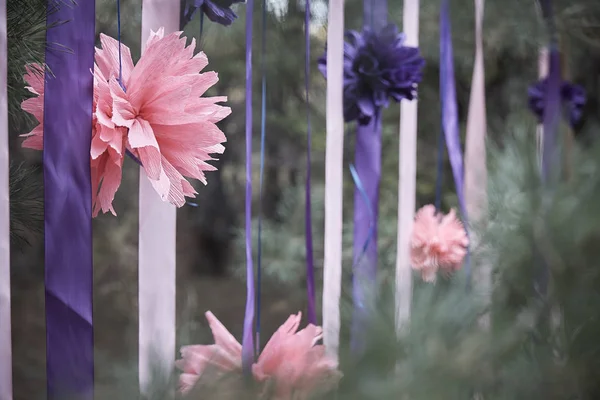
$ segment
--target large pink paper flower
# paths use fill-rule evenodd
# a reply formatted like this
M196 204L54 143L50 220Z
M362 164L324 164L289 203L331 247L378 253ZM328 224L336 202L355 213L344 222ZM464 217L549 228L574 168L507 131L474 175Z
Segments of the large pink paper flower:
M115 78L110 80L110 89L113 100L113 111L112 122L119 126L128 128L127 146L140 161L153 186L162 199L179 206L185 205L185 196L194 197L196 192L184 176L195 178L206 184L204 172L217 169L206 162L213 159L210 154L223 152L226 139L223 133L215 124L231 113L230 108L221 106L216 103L226 101L226 97L200 97L219 80L215 72L198 73L209 63L203 51L194 56L195 40L186 48L186 38L180 38L181 31L165 36L162 28L156 32L152 32L143 55L128 77L123 76L123 88Z
M322 339L322 328L310 324L303 330L298 331L301 318L301 313L289 317L287 321L280 327L268 342L259 357L257 363L253 365L252 369L255 379L260 382L271 382L274 389L273 400L301 400L308 399L317 390L327 391L336 385L341 375L337 368L337 363L325 355L325 346L316 344Z
M223 152L226 138L216 124L231 113L231 109L217 104L226 101L226 97L200 97L219 80L215 72L199 73L208 63L206 56L201 52L194 56L195 40L188 47L180 31L164 37L164 30L152 33L146 45L146 51L135 67L128 47L121 45L121 63L119 63L119 42L105 35L100 36L102 48L96 48L94 75L93 125L91 149L91 168L93 211L94 217L101 211L115 213L112 203L120 185L123 160L127 149L140 160L147 175L161 198L180 207L185 204L185 196L194 197L196 192L185 177L194 178L206 184L205 171L216 170L207 162L214 159L209 155ZM36 74L32 71L41 67L32 64L24 77L28 84L27 89L38 96L23 102L22 109L34 115L40 124L27 134L22 146L39 150L43 148L43 111L44 93L43 74Z
M189 392L196 384L202 375L208 368L212 368L217 374L222 374L241 371L242 365L241 353L242 351L242 346L215 316L209 311L205 313L214 338L215 344L211 345L197 345L185 346L181 348L182 359L176 362L177 367L183 371L180 377L180 391L185 394Z
M272 336L252 368L253 377L259 383L268 383L268 387L274 389L272 400L305 400L317 390L329 390L337 383L342 374L337 369L337 363L326 356L324 346L315 344L322 338L322 328L311 325L298 332L301 317L301 313L291 316ZM182 359L175 363L182 371L179 383L181 393L188 393L199 381L203 373L211 368L219 374L241 373L242 365L241 353L242 347L212 313L207 312L206 316L214 336L215 344L207 345L186 346L181 349Z
M25 65L26 73L23 78L29 86L25 86L27 90L37 96L26 99L22 102L21 106L23 110L33 115L38 122L32 131L21 136L26 138L22 144L23 147L42 151L43 145L44 87L44 68L37 64Z
M452 209L448 215L437 214L435 207L431 205L426 205L419 210L416 215L410 245L411 262L413 269L420 271L423 279L429 282L435 281L438 270L442 269L446 274L459 269L466 255L469 241L464 227Z

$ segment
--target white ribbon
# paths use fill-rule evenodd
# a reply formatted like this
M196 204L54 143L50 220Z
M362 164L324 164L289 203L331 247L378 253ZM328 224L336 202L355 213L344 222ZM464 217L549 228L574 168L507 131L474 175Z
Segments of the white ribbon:
M9 179L9 158L8 125L7 82L7 31L6 0L0 0L0 400L12 400L12 370L11 315L10 258L10 230Z
M412 230L415 210L416 194L416 175L418 104L416 99L411 101L403 100L401 106L399 152L398 218L396 273L396 330L399 335L409 322L412 297L412 272L410 262L410 237ZM406 36L406 46L419 47L419 0L404 0L403 19L404 32Z
M475 58L466 131L465 160L465 196L467 213L471 221L478 221L484 214L487 207L487 179L486 156L486 108L485 85L484 60L482 34L482 28L484 5L484 0L475 0Z
M475 57L466 132L465 157L465 197L467 212L470 221L474 223L485 223L484 219L487 211L487 175L486 152L486 133L487 129L484 60L482 29L484 10L484 0L474 0L475 6ZM479 290L487 295L487 301L491 300L488 295L491 288L491 266L482 259L482 264L475 266L474 273L475 284ZM484 328L489 327L489 314L484 314L480 320L480 324ZM477 245L476 231L471 231L471 243L473 247Z
M543 47L539 49L538 64L538 75L540 80L548 76L549 68L549 53L547 47ZM538 164L541 171L542 165L543 138L543 124L539 123L537 127L536 138L537 144Z
M163 373L165 378L169 378L173 368L176 355L175 351L176 279L176 209L174 205L161 200L141 167L140 172L139 207L139 380L141 393L147 395L156 372ZM142 52L151 31L164 27L166 35L179 30L180 0L143 0L142 11ZM163 370L156 371L157 366Z
M327 115L326 126L325 189L324 267L323 298L323 319L324 343L328 355L337 361L338 357L340 324L340 301L342 270L342 234L343 188L343 150L344 130L343 107L343 59L344 37L344 0L330 0L329 5L327 40L327 81L326 110Z

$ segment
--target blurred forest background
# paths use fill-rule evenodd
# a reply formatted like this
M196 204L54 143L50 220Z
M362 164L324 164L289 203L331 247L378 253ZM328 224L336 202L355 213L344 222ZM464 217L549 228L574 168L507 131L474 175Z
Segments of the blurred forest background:
M225 154L217 161L217 171L208 174L208 187L198 187L197 207L184 207L178 211L178 344L199 343L211 340L206 330L204 311L211 310L238 338L241 334L245 299L243 238L244 162L244 4L235 7L239 17L230 28L205 21L199 48L209 56L209 69L219 72L220 81L212 93L228 96L233 112L220 126L228 137ZM263 203L264 219L263 264L266 274L263 290L264 338L268 336L289 314L305 309L304 192L307 123L304 84L304 0L267 0L267 130ZM95 269L95 330L98 388L114 384L118 376L121 385L137 385L135 370L126 368L137 364L137 287L138 167L127 159L115 206L118 216L102 215L94 220ZM527 108L527 86L537 80L538 51L545 38L540 13L534 0L487 0L484 23L484 38L489 139L501 145L504 136L522 127L533 127L536 121ZM30 246L15 248L12 255L15 400L37 398L45 384L45 349L43 277L43 236L31 237ZM586 88L589 97L583 119L575 132L579 141L589 141L599 129L600 39L600 3L596 0L556 0L559 30L569 77ZM422 0L420 37L422 53L427 62L420 91L417 206L433 202L436 170L437 136L440 131L439 86L439 0ZM317 268L322 269L323 241L323 200L325 133L325 81L315 66L325 47L327 1L313 0L310 109L313 133L312 160L315 254ZM387 279L395 260L397 201L399 105L392 105L384 114L384 145L379 237L382 279ZM472 0L451 0L459 117L464 133L474 55L474 8ZM121 0L122 39L132 50L135 59L140 56L141 0ZM254 178L258 189L260 115L260 2L255 13ZM11 154L13 162L40 166L41 154L20 148L19 134L28 131L32 122L25 118L13 120ZM97 0L97 32L117 37L116 0ZM346 268L350 268L353 185L348 173L346 181L345 211ZM346 27L357 30L362 26L362 1L350 0L346 7ZM448 169L444 181L444 208L455 205L453 183ZM390 21L402 26L402 1L389 1ZM200 36L200 25L198 17L184 29L188 38ZM344 145L348 162L353 158L352 136ZM258 190L254 189L255 209L258 203Z

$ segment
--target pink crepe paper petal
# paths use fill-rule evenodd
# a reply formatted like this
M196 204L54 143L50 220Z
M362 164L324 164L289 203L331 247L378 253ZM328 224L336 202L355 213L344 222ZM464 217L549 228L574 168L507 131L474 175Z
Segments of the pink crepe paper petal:
M30 132L20 136L26 138L22 144L23 147L41 151L43 147L44 92L44 68L38 64L25 65L26 71L24 78L28 86L25 88L35 96L22 102L21 106L23 110L33 115L39 124L30 131Z
M95 58L96 64L106 79L119 78L119 42L116 40L104 34L100 34L101 48L96 48L96 53ZM123 81L126 84L129 80L132 71L134 66L130 50L127 46L121 43L121 70Z

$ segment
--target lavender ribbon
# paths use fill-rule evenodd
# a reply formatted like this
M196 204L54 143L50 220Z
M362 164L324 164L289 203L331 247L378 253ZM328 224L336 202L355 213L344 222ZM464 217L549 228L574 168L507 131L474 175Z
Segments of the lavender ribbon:
M368 124L357 123L355 151L355 166L358 183L355 188L354 198L353 283L353 300L354 308L351 332L351 348L356 352L361 352L364 344L364 334L368 316L368 297L372 294L376 278L378 257L377 252L377 235L379 200L379 188L381 176L381 137L382 133L381 114L381 109L376 109ZM364 0L363 6L364 18L364 28L378 32L387 25L387 0Z
M545 95L545 105L543 115L543 135L541 169L541 177L544 184L548 190L552 191L560 178L561 166L561 157L558 136L558 129L561 112L561 75L560 54L558 50L555 38L555 32L551 2L548 0L543 0L541 3L543 14L547 21L550 38L549 54L548 61L548 74L546 82ZM540 256L539 265L539 272L534 285L537 292L543 296L547 291L549 276L549 268Z
M550 0L542 0L541 4L543 15L547 22L550 39L549 66L545 87L545 105L543 113L543 127L544 131L543 136L542 161L542 179L547 183L554 181L558 178L560 169L560 158L558 142L558 128L561 111L561 90L562 82L561 77L560 54L556 45L555 32L552 9Z
M317 324L315 298L314 263L312 229L311 190L311 155L312 139L309 96L310 80L310 0L306 0L305 7L305 72L305 86L307 114L307 147L306 170L305 195L305 229L306 263L307 304L307 311L308 323Z
M94 364L93 352L92 297L92 246L90 156L92 126L93 70L95 37L95 0L90 0L56 7L51 0L48 6L53 12L48 12L48 18L47 43L59 43L74 52L46 50L46 62L52 73L47 72L45 78L44 129L45 236L45 278L48 398L53 399L65 394L76 395L80 399L93 399ZM70 21L62 25L58 21Z
M458 123L458 116L455 83L453 60L453 48L451 38L451 26L449 16L449 0L442 0L442 8L440 16L440 87L442 106L442 125L456 188L459 206L464 221L467 221L467 212L465 204L464 191L464 170L460 139L460 133ZM468 254L465 263L465 270L467 277L467 281L470 281L470 266Z
M254 275L252 252L252 157L252 125L253 121L252 116L252 47L253 25L253 12L254 4L253 0L247 0L246 7L246 122L246 186L245 209L245 223L246 267L247 293L243 332L242 349L242 364L245 374L251 374L251 367L254 361L253 329L255 310L255 298Z

